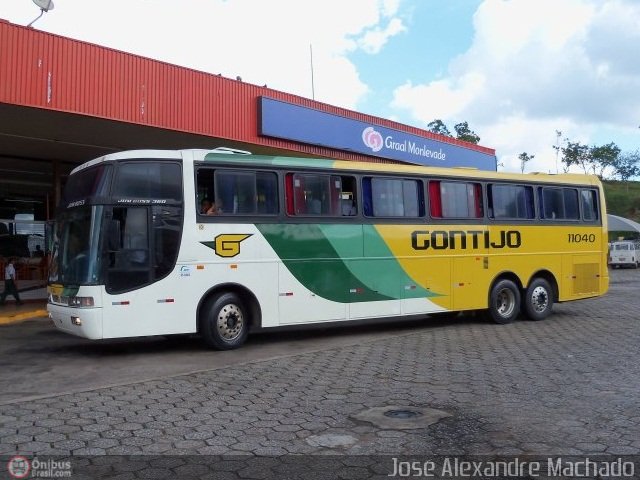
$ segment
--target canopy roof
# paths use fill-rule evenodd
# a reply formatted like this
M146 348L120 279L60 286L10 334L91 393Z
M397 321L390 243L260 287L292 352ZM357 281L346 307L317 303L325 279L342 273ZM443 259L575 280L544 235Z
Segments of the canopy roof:
M632 220L622 217L610 214L608 214L608 231L625 231L636 232L640 233L640 224Z

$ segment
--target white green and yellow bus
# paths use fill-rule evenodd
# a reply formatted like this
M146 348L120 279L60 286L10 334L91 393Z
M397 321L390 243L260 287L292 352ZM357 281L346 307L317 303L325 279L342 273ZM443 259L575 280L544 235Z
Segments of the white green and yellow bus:
M510 323L521 314L533 320L545 319L555 303L604 295L608 288L606 211L602 185L596 176L579 175L515 174L485 171L242 154L199 150L166 151L142 150L107 155L79 166L69 176L56 223L54 252L50 268L48 311L57 329L91 339L198 333L209 346L224 350L241 346L252 329L365 319L431 315L442 312L484 311L498 324ZM208 200L213 207L201 210L202 200Z

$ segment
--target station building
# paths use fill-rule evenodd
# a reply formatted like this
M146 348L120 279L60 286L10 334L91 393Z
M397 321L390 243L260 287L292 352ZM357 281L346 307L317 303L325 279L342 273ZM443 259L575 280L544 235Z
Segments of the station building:
M465 166L496 170L496 157L493 149L434 134L422 129L245 82L166 63L13 24L0 19L0 237L29 234L28 249L19 256L32 256L39 235L45 235L45 223L52 220L67 177L72 169L85 161L113 152L132 149L167 149L232 147L256 153L387 163L407 163L443 166ZM0 258L10 254L5 244L0 242Z

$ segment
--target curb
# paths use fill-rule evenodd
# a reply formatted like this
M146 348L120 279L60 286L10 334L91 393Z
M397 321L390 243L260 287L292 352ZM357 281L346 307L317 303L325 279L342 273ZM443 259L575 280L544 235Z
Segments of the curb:
M15 323L29 319L39 317L47 317L47 309L39 309L35 310L6 315L0 314L0 326L7 325Z

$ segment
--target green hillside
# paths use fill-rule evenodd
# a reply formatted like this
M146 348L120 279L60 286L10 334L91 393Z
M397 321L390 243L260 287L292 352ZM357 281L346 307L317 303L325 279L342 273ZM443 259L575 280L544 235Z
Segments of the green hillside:
M631 219L640 223L640 182L636 181L627 181L625 182L619 181L608 180L603 182L607 206L607 213ZM610 232L610 240L616 239L620 237L633 238L638 236L628 232Z
M634 181L628 181L624 182L618 181L608 180L603 182L604 187L608 213L628 218L640 223L640 182Z

